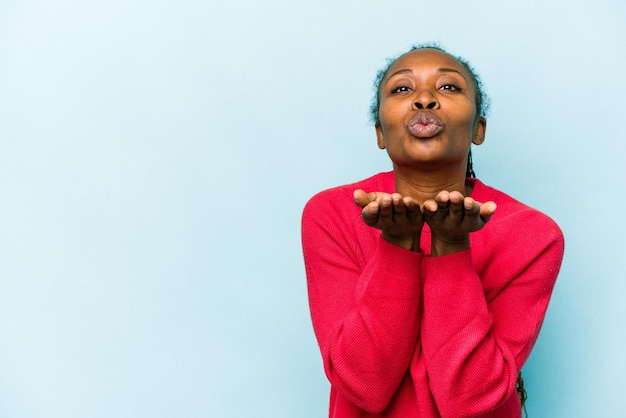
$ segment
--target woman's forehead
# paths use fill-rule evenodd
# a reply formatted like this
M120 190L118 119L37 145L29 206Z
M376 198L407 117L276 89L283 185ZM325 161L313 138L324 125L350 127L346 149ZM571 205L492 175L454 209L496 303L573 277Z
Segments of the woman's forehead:
M389 67L380 83L379 88L382 88L392 75L403 70L411 70L413 73L422 69L429 71L438 71L442 69L450 69L459 72L475 92L478 89L477 82L470 70L461 62L451 55L443 51L433 48L423 48L411 51L401 56Z
M387 73L389 75L396 71L406 68L411 68L424 66L443 67L453 68L461 72L465 75L471 77L466 67L451 55L439 50L431 48L424 48L408 52L401 56L392 64Z

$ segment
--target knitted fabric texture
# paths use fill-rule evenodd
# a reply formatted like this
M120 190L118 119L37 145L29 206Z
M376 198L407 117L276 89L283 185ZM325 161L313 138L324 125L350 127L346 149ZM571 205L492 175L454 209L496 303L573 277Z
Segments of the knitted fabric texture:
M451 417L520 418L521 410L515 387L516 379L538 336L562 259L564 243L560 229L549 217L474 179L467 179L474 199L483 202L491 200L497 203L497 210L484 228L471 234L469 250L437 257L430 257L430 230L425 224L421 238L422 252L408 251L385 241L378 230L365 225L361 218L361 210L353 201L353 190L394 192L393 172L379 174L360 182L331 189L317 194L305 206L302 221L302 239L312 323L321 352L324 368L331 385L329 418L379 417L426 418Z

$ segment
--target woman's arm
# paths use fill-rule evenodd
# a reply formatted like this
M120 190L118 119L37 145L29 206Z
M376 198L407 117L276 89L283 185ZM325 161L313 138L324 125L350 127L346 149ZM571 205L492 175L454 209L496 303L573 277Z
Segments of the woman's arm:
M563 256L563 236L557 225L547 217L531 209L527 209L501 219L493 220L480 235L472 236L471 249L436 257L427 257L424 261L424 309L422 323L422 345L429 375L431 390L442 416L449 417L468 417L489 411L508 399L515 389L516 377L527 358L538 335ZM486 294L490 286L497 282L497 292Z
M327 376L334 389L363 410L377 412L384 410L402 381L416 347L420 318L421 287L420 268L423 257L422 253L405 250L383 239L380 232L363 224L360 211L348 193L323 193L313 198L305 207L302 222L302 236L312 321L321 351Z

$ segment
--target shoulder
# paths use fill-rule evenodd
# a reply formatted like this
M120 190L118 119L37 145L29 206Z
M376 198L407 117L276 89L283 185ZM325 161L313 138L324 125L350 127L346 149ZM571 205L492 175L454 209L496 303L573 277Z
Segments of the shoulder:
M544 213L523 203L507 194L483 183L475 178L472 196L479 201L494 201L497 206L496 211L484 229L484 233L488 235L496 235L507 240L508 244L513 247L518 243L522 246L542 247L551 246L561 249L556 251L561 253L564 242L563 234L557 223L550 217Z
M366 244L378 231L366 226L361 217L361 208L354 203L353 192L357 189L362 189L368 191L393 191L394 179L392 172L378 174L360 181L331 188L318 193L307 202L302 213L301 226L302 240L304 245L317 245L321 242L332 241L344 250L353 249L355 254L359 253L358 246Z
M394 182L393 172L384 172L372 176L366 179L351 183L338 186L319 192L309 199L304 208L303 217L311 213L331 209L335 212L348 210L353 213L356 209L360 214L360 211L354 203L353 194L356 189L362 189L368 191L384 191L393 192Z
M501 191L489 186L477 179L473 179L474 185L474 189L472 195L477 201L494 201L497 205L496 213L499 215L495 217L504 220L508 218L513 218L517 220L521 218L531 219L544 226L560 229L555 221L547 215L537 210Z
M332 248L334 263L340 258L339 254L344 254L358 264L363 261L363 252L371 248L375 236L379 234L378 230L368 227L361 219L361 208L355 204L353 196L354 190L359 189L370 191L392 191L394 186L393 173L380 173L369 178L356 182L331 188L318 193L307 202L302 213L301 226L301 235L305 259L315 259L321 247Z
M561 230L555 221L547 215L517 200L505 193L484 184L477 180L472 195L478 201L494 201L497 205L497 209L485 227L472 235L472 252L475 264L480 272L486 292L490 299L498 295L502 288L507 285L514 279L525 277L545 290L552 289L562 262L564 251L564 238Z

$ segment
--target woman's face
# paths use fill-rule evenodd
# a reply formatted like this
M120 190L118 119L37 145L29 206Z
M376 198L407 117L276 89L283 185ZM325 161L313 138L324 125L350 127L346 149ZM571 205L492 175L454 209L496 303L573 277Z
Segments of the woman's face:
M390 67L380 85L380 104L379 109L380 123L376 125L378 144L381 149L386 149L395 166L410 166L423 168L436 169L456 164L464 170L470 143L481 144L485 138L486 120L478 115L475 101L476 93L476 86L470 73L463 65L447 54L435 49L421 49L404 54Z

